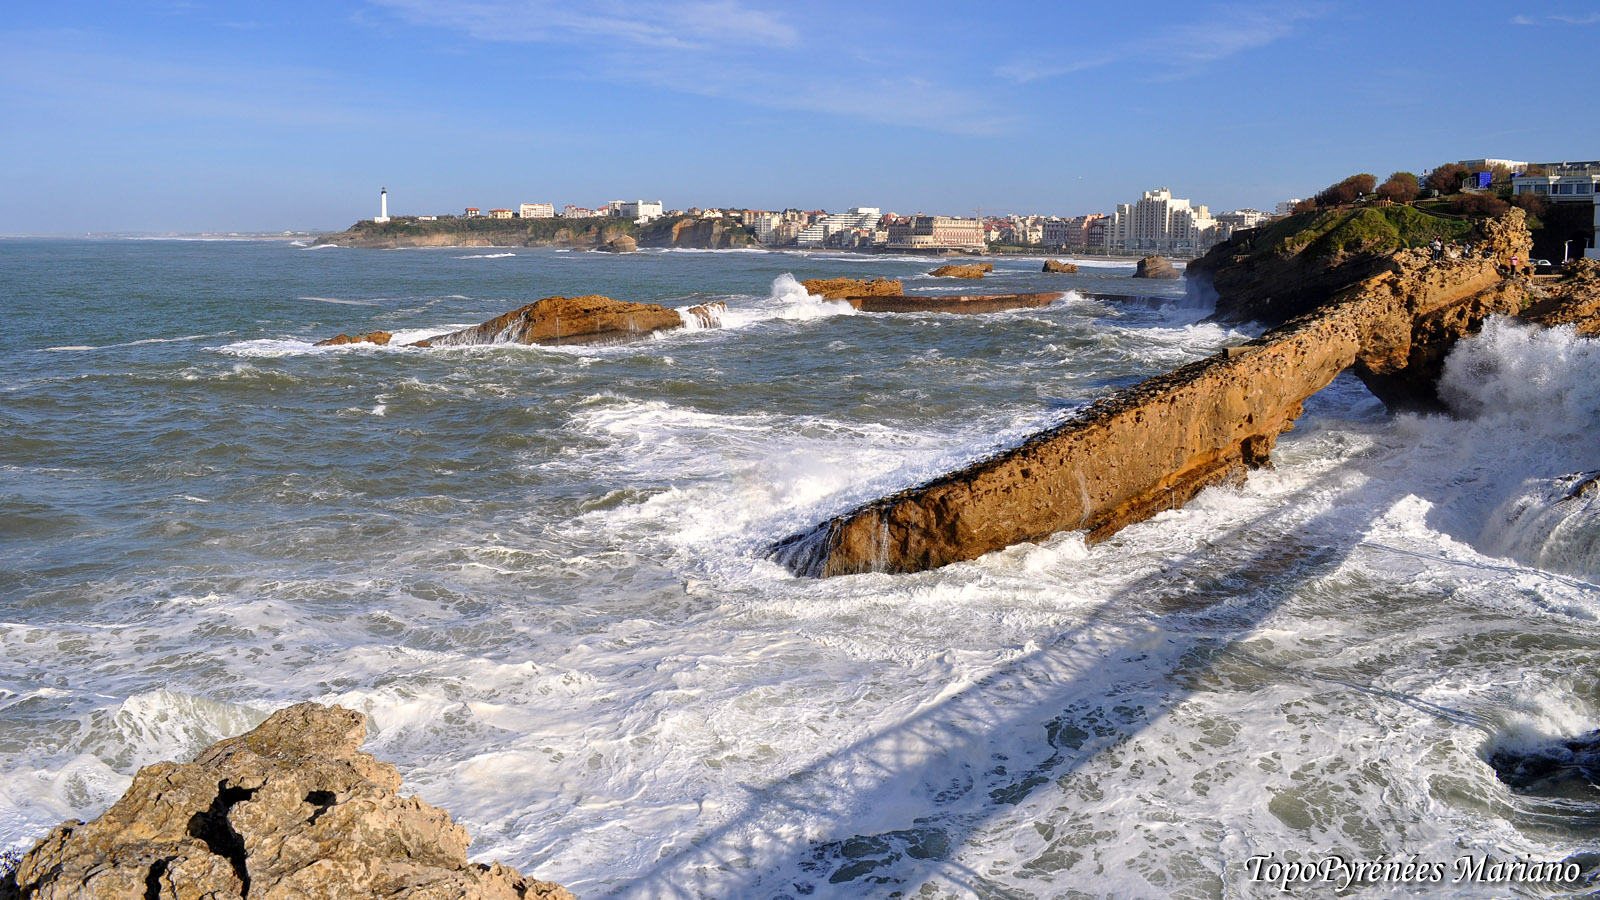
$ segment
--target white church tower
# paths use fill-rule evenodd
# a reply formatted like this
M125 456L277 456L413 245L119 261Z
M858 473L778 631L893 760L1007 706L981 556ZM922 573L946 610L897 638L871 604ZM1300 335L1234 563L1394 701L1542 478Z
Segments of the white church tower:
M373 220L377 224L389 223L390 219L387 210L387 191L385 186L380 190L380 215Z

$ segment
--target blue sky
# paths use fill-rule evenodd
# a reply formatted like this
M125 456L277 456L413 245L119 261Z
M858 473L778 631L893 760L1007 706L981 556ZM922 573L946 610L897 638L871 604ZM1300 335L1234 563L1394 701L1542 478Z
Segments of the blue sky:
M612 199L661 199L669 207L841 208L863 204L901 212L1105 212L1161 185L1216 212L1307 195L1351 173L1415 170L1471 156L1547 160L1600 158L1595 92L1600 10L1595 4L1310 2L1286 4L845 2L445 0L351 0L345 3L71 2L10 4L0 28L0 234L338 229L375 214L377 188L388 186L394 215L537 203L593 205Z

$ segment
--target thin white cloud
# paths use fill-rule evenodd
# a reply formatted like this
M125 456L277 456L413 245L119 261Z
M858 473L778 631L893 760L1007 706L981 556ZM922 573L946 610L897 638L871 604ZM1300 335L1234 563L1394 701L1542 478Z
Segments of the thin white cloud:
M579 4L533 0L370 0L373 4L389 10L410 24L454 30L483 41L536 42L567 42L602 39L620 41L650 49L707 50L724 45L778 47L792 46L797 39L796 29L772 13L750 7L737 0L692 0L680 3L640 0L625 3L608 0Z
M927 79L927 67L915 66L916 75L900 75L893 64L818 65L814 47L836 42L815 34L802 36L800 29L776 13L753 7L743 0L694 0L687 2L603 0L579 7L543 0L368 0L408 24L461 34L479 41L561 45L583 49L606 64L565 70L564 77L597 79L779 109L837 115L878 124L904 125L957 134L996 134L1010 129L1014 120L995 112L993 102L968 85L949 86Z
M1552 15L1550 18L1563 23L1571 25L1590 25L1600 23L1600 13L1592 13L1586 16L1578 17L1558 15Z
M1529 26L1537 24L1535 20L1527 16L1522 15L1518 15L1513 17L1509 20L1510 24L1524 26Z
M1217 10L1204 22L1172 25L1112 47L1061 62L1037 57L1020 59L996 69L997 76L1023 83L1062 76L1119 63L1137 61L1149 72L1151 80L1164 81L1191 77L1216 64L1251 50L1272 44L1293 35L1304 21L1321 15L1319 7L1306 6L1295 9L1279 9L1268 12L1246 7L1228 7Z

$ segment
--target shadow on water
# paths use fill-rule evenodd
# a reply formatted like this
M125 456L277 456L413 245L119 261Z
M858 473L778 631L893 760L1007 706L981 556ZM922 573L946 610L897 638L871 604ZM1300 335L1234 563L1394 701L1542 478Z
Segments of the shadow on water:
M1349 506L1339 505L1297 525L1289 521L1297 502L1317 487L1309 486L1295 495L1105 600L1084 622L915 715L764 786L751 786L747 813L693 839L693 846L667 852L637 879L610 883L608 892L666 897L798 897L845 890L852 896L910 890L939 878L980 897L1030 897L965 867L955 859L962 845L996 817L1153 725L1194 691L1199 674L1209 669L1298 590L1339 568L1383 511L1403 494L1398 488L1378 489L1369 481L1357 502L1367 520L1358 527L1349 521ZM1488 732L1490 723L1399 693L1349 682L1349 687ZM896 827L856 831L883 810L904 809L909 803L921 808ZM1310 536L1248 550L1252 533L1270 532L1276 519L1287 533ZM787 861L770 859L772 841L781 844ZM809 840L797 833L803 829L836 836Z
M750 785L746 812L667 851L638 877L606 883L598 893L674 897L773 897L902 895L941 881L973 896L995 898L1033 897L959 863L960 849L990 823L1150 728L1197 690L1204 674L1219 665L1254 667L1292 681L1336 684L1385 704L1481 731L1487 748L1501 726L1489 719L1356 679L1288 668L1257 658L1242 643L1280 606L1342 565L1358 547L1384 550L1366 539L1373 526L1411 490L1393 479L1366 479L1326 509L1302 521L1295 511L1360 464L1351 460L1288 497L1106 598L1085 620L968 686L894 724L765 785ZM1513 820L1570 830L1600 826L1600 804L1569 795L1575 782L1592 791L1593 745L1553 750L1559 758L1523 767L1536 779L1554 777L1564 786L1562 797L1517 804ZM1225 861L1222 880L1238 878ZM1264 544L1259 535L1283 535Z

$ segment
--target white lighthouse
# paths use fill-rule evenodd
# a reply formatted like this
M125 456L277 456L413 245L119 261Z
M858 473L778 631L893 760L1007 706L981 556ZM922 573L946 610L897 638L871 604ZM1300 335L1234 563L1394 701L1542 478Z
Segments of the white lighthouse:
M380 191L380 215L373 220L377 224L382 224L390 222L390 218L387 212L387 191L385 186Z

